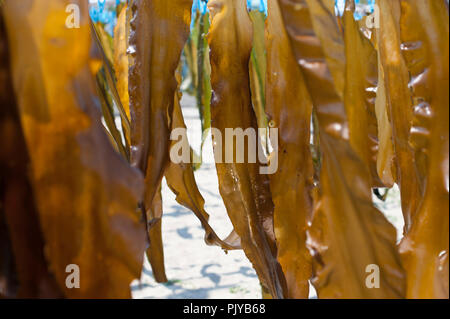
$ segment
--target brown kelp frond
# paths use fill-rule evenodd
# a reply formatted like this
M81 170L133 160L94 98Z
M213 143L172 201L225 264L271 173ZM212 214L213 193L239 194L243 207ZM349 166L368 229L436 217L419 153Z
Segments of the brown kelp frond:
M214 154L233 155L233 161L228 163L222 161L216 162L216 166L219 180L219 189L231 220L237 233L241 239L241 244L247 256L254 266L262 284L267 287L274 298L281 298L287 296L285 281L281 268L276 259L276 249L273 225L273 206L269 186L269 180L266 175L260 175L258 163L249 163L248 159L242 163L236 163L235 147L225 147L218 137L214 136ZM245 130L249 128L257 131L257 121L251 104L248 67L252 46L252 28L251 21L248 15L245 1L235 0L212 0L208 4L212 17L212 23L209 35L210 53L212 71L211 78L213 92L211 107L212 126L218 129L225 137L225 128L238 128ZM242 151L255 153L255 147L260 143L248 139Z
M409 81L409 76L406 64L401 52L400 27L400 10L399 1L382 0L378 0L377 3L380 9L380 26L377 30L378 47L380 60L383 70L385 87L388 105L388 114L392 127L392 137L396 160L397 183L401 192L402 210L405 223L404 230L406 234L411 226L411 221L418 208L419 203L422 196L422 186L416 168L414 151L409 143L413 114L411 95L408 85Z
M113 150L103 130L96 104L95 85L89 66L91 39L88 12L88 4L84 1L70 1L60 0L38 1L29 0L19 1L4 1L3 9L11 51L14 89L30 159L30 177L45 245L46 258L60 288L66 297L102 298L130 298L129 282L140 276L145 245L145 228L136 212L136 203L140 200L142 192L142 177L139 172L128 167L124 160ZM69 289L66 285L66 266L76 264L83 273L83 283L79 289ZM70 3L75 3L81 10L80 28L75 30L66 27L67 15L64 8Z
M299 68L291 47L289 38L284 27L283 21L277 0L269 0L266 36L267 56L266 109L272 128L279 128L278 140L274 141L279 147L273 151L278 153L278 171L270 177L272 197L274 204L274 220L278 251L278 259L282 267L287 281L289 298L309 298L309 280L312 274L311 257L306 246L306 235L307 221L312 213L312 205L311 192L314 172L310 150L310 126L312 107L312 103L305 85L303 76Z
M129 159L129 150L126 146L122 138L122 135L115 121L114 104L110 89L106 79L107 77L106 72L104 67L101 67L96 76L97 92L100 99L102 113L103 117L107 130L105 130L110 137L113 146L125 159Z
M424 195L419 204L417 213L413 216L411 228L401 243L402 256L407 276L407 298L449 298L449 269L448 259L449 251L449 120L449 17L444 1L424 1L402 0L401 34L403 51L411 76L411 83L414 105L414 118L411 131L411 140L420 151L416 164L425 184Z
M26 145L22 130L12 83L8 45L2 12L0 12L0 133L1 141L0 160L0 296L7 298L53 298L62 296L53 276L49 271L47 262L44 255L44 241L29 177L27 173L30 162Z
M388 100L386 92L385 76L381 61L380 52L378 49L378 41L375 34L375 39L374 43L377 49L378 65L378 83L376 91L375 109L378 131L378 143L377 166L377 172L380 179L386 187L392 187L395 183L397 179L397 175L395 161L396 161L392 136L392 126L389 115Z
M168 2L164 0L148 1L136 0L129 4L130 33L128 53L129 63L128 91L130 104L131 128L131 164L141 170L145 176L145 192L142 206L146 218L150 244L148 251L148 256L153 268L157 270L154 277L159 281L165 281L163 246L160 232L162 212L159 208L157 191L161 186L161 181L165 171L169 164L170 129L172 124L172 118L174 98L177 88L175 72L180 60L181 53L189 34L191 0L179 0Z
M123 134L125 142L115 138L116 143L122 144L126 154L126 160L130 159L129 149L130 121L128 117L117 88L117 80L114 68L114 53L113 41L103 28L99 25L94 23L90 20L93 37L97 46L97 48L100 52L103 64L102 73L98 75L103 83L99 89L103 91L101 97L106 97L105 103L109 104L112 111L114 110L113 106L117 106L121 119ZM115 121L114 121L108 125L112 125L116 126ZM111 115L114 119L114 114Z
M249 14L253 27L253 47L249 67L252 102L255 114L257 118L258 127L263 128L268 128L268 123L265 111L265 84L266 66L265 33L265 13L257 10L252 10ZM266 135L262 143L266 142Z
M396 247L396 233L394 228L372 204L368 168L350 146L347 117L343 101L340 97L339 86L335 86L328 64L329 59L321 47L329 45L333 33L326 33L314 23L321 15L314 10L310 11L308 5L313 1L297 0L279 0L282 13L292 44L296 58L304 75L307 86L317 113L320 133L320 144L322 155L322 166L320 174L320 184L315 195L315 207L311 225L308 231L308 245L313 255L313 269L314 275L312 283L316 286L319 298L404 298L404 277ZM379 270L380 280L379 289L371 289L366 277L371 266ZM319 39L315 37L316 31L323 37Z
M166 275L164 257L164 249L162 237L162 224L163 206L162 202L161 185L155 195L152 205L151 210L151 217L153 221L152 225L147 228L148 232L149 242L149 246L146 252L147 257L151 266L154 277L156 282L161 283L166 283L168 280Z
M129 92L131 120L131 163L144 173L146 186L144 201L144 209L148 214L155 195L169 161L169 154L171 118L173 111L174 96L177 86L175 72L180 60L182 50L188 38L192 0L174 0L169 2L165 0L146 1L142 0L136 0L130 5L131 11L130 49Z
M119 96L127 117L129 121L131 117L130 114L129 98L128 87L128 82L129 64L127 52L128 48L128 42L129 20L127 17L128 8L126 4L121 10L117 20L117 24L114 30L114 39L113 43L114 47L113 62L116 80L117 81L116 85ZM129 140L129 135L125 137Z
M346 63L344 100L346 112L348 119L350 144L360 158L369 169L371 182L371 186L384 186L378 176L377 167L378 145L378 132L377 121L375 111L375 104L378 76L378 64L377 53L370 40L366 38L360 29L358 22L354 19L355 5L354 0L346 0L346 7L343 21L345 44L345 52L346 60L352 63Z
M327 61L328 67L332 76L336 90L336 94L343 100L345 84L345 74L346 64L344 39L340 24L335 14L335 0L307 0L306 2L311 12L311 23L313 24L317 38L321 43L323 53ZM306 38L312 35L304 35ZM315 43L311 43L311 45L315 45ZM296 3L296 1L291 2Z
M431 54L426 46L426 29L417 25L418 14L414 5L404 0L401 4L400 30L401 50L402 55L409 73L409 80L408 87L410 91L412 103L412 116L409 140L409 144L414 151L415 159L415 163L419 180L423 186L427 174L428 162L428 150L427 144L429 141L430 121L426 119L432 117L432 112L429 105L432 98L432 92L430 75L431 65L433 63Z

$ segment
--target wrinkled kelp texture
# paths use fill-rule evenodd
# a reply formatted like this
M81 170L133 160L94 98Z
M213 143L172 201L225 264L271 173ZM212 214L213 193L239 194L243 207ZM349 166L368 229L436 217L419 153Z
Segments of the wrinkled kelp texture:
M345 74L344 104L348 120L350 144L360 158L369 169L371 182L371 186L383 186L378 176L377 166L378 148L378 130L375 109L375 105L378 77L378 66L377 53L372 43L363 33L354 17L355 5L354 0L347 0L343 21L346 65Z
M404 276L395 244L396 233L394 228L372 204L370 183L368 179L369 169L352 148L350 142L348 120L342 97L344 90L333 74L342 72L342 68L344 56L335 52L331 48L340 47L339 41L333 35L338 34L338 23L332 11L334 1L279 0L280 6L296 58L305 78L306 83L316 111L319 124L320 146L322 157L322 167L320 173L320 184L315 194L315 205L311 226L308 231L308 245L313 255L313 277L312 282L316 288L319 298L399 298L404 297ZM380 289L370 289L366 284L366 267L373 264L380 266Z
M417 212L413 217L411 227L400 245L407 277L407 298L449 298L449 183L449 90L449 20L448 9L444 1L423 1L401 0L400 36L402 43L401 47L410 75L410 87L413 98L413 119L410 134L410 143L416 151L416 164L419 177L424 186L424 195L420 199Z
M378 32L375 32L374 37L374 44L377 50L378 66L378 83L376 91L375 112L377 121L378 133L378 141L377 170L378 176L383 184L387 187L392 187L395 183L397 179L396 164L396 160L392 136L392 127L388 110L388 103L386 91L385 76L381 61L380 54L378 47Z
M148 1L144 0L135 0L131 3L130 40L129 56L130 60L129 79L129 92L131 123L131 164L139 169L145 174L145 192L143 206L148 219L151 219L150 209L155 195L169 161L170 131L172 119L174 96L177 86L175 74L180 59L181 53L189 34L192 0L175 0L171 1L161 0ZM151 220L147 222L151 224Z
M140 3L136 1L131 4L127 13L122 9L115 32L117 37L125 38L130 31L133 35L131 39L132 49L127 52L127 48L118 39L115 47L116 61L115 66L118 90L126 104L129 92L132 100L129 106L132 122L132 128L135 133L141 127L141 123L148 123L141 116L148 116L150 121L157 121L157 117L165 112L169 112L165 118L171 130L186 128L180 106L181 93L179 92L180 76L174 65L179 63L180 55L170 55L170 61L166 61L166 57L160 52L179 51L185 43L190 16L186 16L189 2L183 2L183 7L176 15L172 15L165 2L151 4L152 8L147 8L148 3ZM239 249L239 237L233 232L226 240L221 240L208 223L209 216L204 209L204 200L197 187L191 163L176 163L165 157L162 168L169 187L177 195L176 200L182 205L192 210L199 219L206 232L205 237L206 244L217 245L226 250ZM147 227L149 242L147 255L157 282L167 282L164 264L164 255L161 228L163 215L161 197L161 179L158 179L158 191L153 198L150 209L146 209ZM169 133L159 121L159 129L152 130L145 126L147 137L141 146L145 148L151 145L168 145L173 148L179 141L171 141ZM166 18L171 20L169 32L183 35L176 44L166 43L164 35L159 33L166 28ZM139 24L140 11L150 10L154 14L162 12L158 19L154 19L152 24ZM145 85L141 88L147 100L140 100L132 84L142 80ZM152 73L144 75L137 68L143 62ZM150 163L148 174L154 174L159 167L155 161ZM165 149L161 149L155 153L155 157L163 158ZM161 91L165 94L173 94L171 101L161 96ZM128 58L134 63L129 73L124 71L129 67ZM187 149L190 149L186 135L182 141ZM143 55L136 55L136 49L142 50ZM149 182L147 189L154 188L153 184ZM152 78L152 82L146 82L148 76ZM129 19L131 30L127 32ZM145 31L152 31L154 35L149 34ZM175 87L171 86L175 80ZM143 101L148 104L139 104ZM130 87L128 87L128 74ZM159 109L155 114L154 109ZM132 157L132 162L137 158ZM145 95L150 93L150 97Z
M312 203L311 192L313 185L314 170L310 150L310 126L312 107L312 102L306 87L303 77L293 53L288 35L285 29L277 0L269 0L266 36L267 64L266 95L266 110L271 127L279 129L278 138L278 149L273 151L278 152L278 171L269 177L274 207L274 220L278 251L278 259L282 267L287 281L289 298L309 298L309 280L312 274L311 256L306 246L306 234L307 222L312 212Z
M57 283L64 296L76 298L130 298L130 281L140 276L145 248L145 227L136 209L143 191L143 178L139 172L131 168L112 148L102 126L95 91L95 84L90 67L91 32L89 24L88 5L85 1L73 1L57 0L41 1L25 0L21 1L7 0L2 7L10 46L13 86L30 161L29 173L45 247L45 257ZM81 10L80 28L71 29L66 27L67 14L65 9L69 3L77 4ZM66 285L66 267L72 264L79 265L81 285L79 289L68 289Z
M402 210L405 224L403 232L407 233L411 226L411 221L417 210L421 198L423 194L422 188L416 167L414 150L409 143L409 139L413 116L413 109L410 89L408 88L409 78L408 70L404 59L401 52L400 25L400 18L401 12L399 0L392 1L388 0L379 0L377 3L380 9L380 27L377 31L378 44L380 60L383 70L385 91L387 99L388 108L387 112L392 126L392 137L396 160L397 183L401 192Z
M237 163L234 144L229 149L225 149L225 144L214 136L214 153L225 156L226 152L233 156L233 163L215 162L219 180L219 189L224 201L228 213L236 231L240 238L244 251L256 270L262 285L266 287L274 298L287 297L286 284L281 267L276 258L277 255L273 225L273 208L268 177L259 173L260 163L248 163L248 155L243 163ZM257 123L250 99L249 62L252 46L252 24L248 15L245 1L235 0L213 0L208 3L212 18L212 22L209 37L211 68L211 80L213 92L211 103L211 109L212 127L217 128L225 137L225 128L258 129ZM261 147L259 143L251 143L247 140L242 151L248 152L249 148L254 152L257 145Z

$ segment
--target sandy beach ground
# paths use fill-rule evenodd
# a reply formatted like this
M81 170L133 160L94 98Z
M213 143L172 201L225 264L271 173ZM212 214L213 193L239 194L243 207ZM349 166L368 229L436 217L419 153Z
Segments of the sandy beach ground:
M227 254L218 247L207 246L204 241L204 232L199 221L191 211L181 206L175 201L175 197L163 181L162 191L164 215L162 224L166 269L169 282L165 284L157 284L153 278L150 266L145 258L144 269L140 280L135 280L131 286L133 298L206 299L212 298L233 299L261 298L261 289L255 272L242 251L232 251ZM222 238L226 237L232 229L231 223L228 218L223 202L219 194L217 177L214 164L211 143L205 143L203 155L204 164L195 174L198 186L206 202L205 208L211 217L210 224ZM201 139L201 125L194 98L185 94L182 101L183 112L188 128L188 136L194 151L199 152ZM397 229L400 239L403 223L399 201L399 193L397 188L391 190L385 203L375 199L376 204L393 224ZM315 290L311 289L310 299L316 297Z

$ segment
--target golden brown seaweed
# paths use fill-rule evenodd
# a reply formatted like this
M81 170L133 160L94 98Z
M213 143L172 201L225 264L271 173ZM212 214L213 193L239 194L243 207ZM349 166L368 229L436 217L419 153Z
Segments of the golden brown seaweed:
M152 1L142 0L135 0L131 5L132 14L130 36L130 49L129 93L131 114L131 162L133 166L137 167L144 173L146 188L144 198L144 209L149 218L151 204L169 162L169 156L171 117L173 110L174 95L177 88L177 82L175 78L175 72L179 63L181 53L189 34L192 0L156 0Z
M0 275L0 294L9 298L43 298L60 297L61 293L53 277L49 271L44 255L44 242L38 218L32 190L28 175L29 158L22 130L15 97L13 91L7 40L2 15L0 11L0 137L1 141L0 156Z
M350 144L356 153L364 162L370 171L371 186L382 186L377 170L378 142L378 132L377 121L375 113L375 104L378 76L378 66L377 53L370 40L366 38L360 29L358 23L354 18L355 4L353 0L347 0L343 21L345 45L345 56L348 63L346 63L345 76L344 103L348 119Z
M305 0L311 13L311 22L314 28L317 32L316 36L321 41L323 53L327 60L329 71L333 79L338 96L343 100L345 84L345 71L346 67L345 46L344 39L340 25L340 23L335 14L335 2L328 0Z
M114 63L114 68L117 81L117 90L122 104L127 116L128 120L131 119L129 102L128 83L129 64L127 52L128 46L127 22L128 23L127 18L127 13L128 7L125 5L122 9L119 15L117 20L117 24L114 30L114 55L113 59Z
M404 294L404 276L395 244L396 238L395 230L378 210L373 207L371 200L371 188L367 177L369 173L368 169L352 149L349 142L348 123L343 102L338 93L339 89L334 86L333 78L327 64L328 58L320 46L332 45L331 33L321 28L314 28L312 21L316 21L320 16L315 16L315 11L309 11L308 4L312 1L298 0L279 0L281 10L296 58L304 75L318 118L320 133L320 145L322 156L322 167L320 173L320 184L315 195L315 206L311 226L308 231L308 245L313 255L313 277L312 282L316 288L319 298L402 298ZM380 268L380 289L371 289L366 285L367 267L374 264ZM321 36L315 37L316 31Z
M422 154L416 164L425 184L424 196L420 200L417 213L413 218L411 228L401 243L401 250L407 277L407 298L449 298L448 274L449 270L448 258L449 250L449 93L449 18L447 9L444 1L430 1L402 0L401 33L403 53L410 71L414 105L414 116L411 132L411 142Z
M265 35L265 13L257 10L253 10L249 12L253 28L253 47L249 66L250 78L251 94L253 107L256 117L257 117L258 127L265 128L268 126L267 119L265 112L265 84L266 66ZM265 136L263 142L264 144Z
M396 172L396 167L394 147L392 137L392 127L388 113L388 102L386 93L385 76L380 57L380 53L377 48L378 66L378 82L376 94L375 109L378 131L378 139L377 170L378 175L383 184L387 187L392 187L395 183L397 179ZM375 45L377 44L377 40L375 40Z
M45 244L46 258L60 288L66 297L85 298L130 298L129 284L135 278L140 277L145 246L145 229L140 217L135 211L142 194L142 176L138 171L131 169L113 149L103 130L98 110L93 77L91 73L89 52L92 42L89 23L88 4L84 1L71 1L59 0L39 1L27 0L19 1L9 0L4 2L3 10L10 42L13 83L27 147L31 161L30 176ZM76 3L81 9L81 28L66 28L67 13L66 8L69 3ZM66 266L76 264L80 267L81 289L67 289L66 284Z
M388 114L392 127L392 132L393 142L396 159L397 183L401 192L402 210L405 224L404 229L405 235L411 226L411 220L416 212L422 196L422 188L416 168L414 151L409 143L410 131L412 123L413 113L411 98L411 93L408 87L409 77L408 71L403 57L401 53L400 28L400 14L399 1L383 0L378 0L377 3L380 9L380 28L378 29L378 46L380 55L380 59L383 69L386 93L388 104Z
M256 117L253 111L250 98L249 75L248 68L252 45L252 24L248 15L245 1L237 0L213 0L208 3L212 18L212 23L209 35L210 53L212 71L211 80L213 91L211 106L212 127L217 128L225 137L225 128L258 129ZM252 263L262 284L267 287L274 298L281 298L287 296L285 280L280 266L276 259L277 254L273 226L273 205L267 176L259 174L259 163L250 163L246 162L242 163L236 163L236 156L233 155L234 163L216 162L220 192L235 230L241 239L241 244L247 256ZM214 153L226 154L225 143L219 146L219 141L215 140ZM247 154L248 148L254 146L247 141L243 150ZM235 148L227 151L235 153Z
M282 267L287 281L289 298L309 298L309 280L312 274L311 257L306 246L306 235L307 221L312 213L312 203L311 192L314 172L310 150L310 126L312 107L311 99L305 85L303 76L299 68L291 47L290 41L285 29L277 0L269 0L266 36L267 64L266 97L266 110L271 126L278 129L279 138L277 151L278 155L278 171L269 177L274 205L274 220L278 251L278 259Z
M164 251L162 235L162 220L163 210L161 190L161 185L156 193L152 204L151 211L151 216L154 223L148 227L149 248L147 248L146 255L148 259L151 266L154 277L156 282L160 283L164 283L168 281L166 274L165 268L164 257Z

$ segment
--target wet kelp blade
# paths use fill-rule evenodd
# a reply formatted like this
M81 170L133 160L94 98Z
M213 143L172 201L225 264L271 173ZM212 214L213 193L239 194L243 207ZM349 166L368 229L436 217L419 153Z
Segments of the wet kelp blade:
M402 0L401 33L403 54L411 75L414 109L410 140L415 149L421 151L416 156L418 170L424 180L424 196L420 200L417 213L413 216L411 228L401 243L402 257L407 276L407 298L449 298L449 105L449 21L448 8L444 1L422 1Z
M378 125L375 112L375 105L378 80L378 60L377 53L371 41L364 34L354 17L355 9L355 4L354 0L347 0L345 10L343 21L345 46L345 53L346 61L344 99L346 112L348 119L350 143L352 147L360 158L370 170L371 186L384 186L379 177L377 169L378 145Z
M161 0L150 1L142 0L135 0L130 5L131 11L130 52L129 91L131 122L131 164L144 172L146 188L143 205L147 215L148 215L154 197L169 162L170 131L173 108L174 96L177 86L175 74L181 55L182 50L189 35L192 0L175 0L171 1Z
M396 181L397 177L394 147L392 137L392 126L389 115L388 104L384 71L382 66L380 52L378 49L378 41L376 38L375 43L377 48L378 66L378 82L376 94L375 108L375 112L377 120L378 134L377 172L380 179L386 187L392 187Z
M226 148L220 137L213 135L215 146L216 165L219 182L219 189L234 228L241 239L241 244L247 256L252 263L262 284L267 287L274 298L281 298L287 296L285 280L280 266L276 259L277 254L273 226L273 205L270 192L268 176L259 174L261 163L250 163L246 154L244 163L237 163L235 155L237 148L233 146ZM249 74L248 68L252 45L252 28L251 21L248 15L245 1L235 0L213 0L208 3L212 18L212 22L209 37L211 68L211 80L213 91L211 106L212 127L218 129L224 137L226 128L254 129L257 133L257 123L250 99ZM251 144L247 138L241 151L248 154L249 149L254 155L258 144L255 140ZM233 160L217 160L220 154Z
M249 67L252 102L254 110L258 123L258 127L263 128L267 128L268 126L267 117L265 111L265 95L266 67L267 63L266 59L265 40L265 22L266 20L265 13L257 10L251 10L249 14L252 21L253 29L253 47ZM266 135L262 143L266 142Z
M309 298L309 280L312 275L311 257L306 246L306 235L307 221L310 217L312 212L312 200L310 195L312 190L314 170L310 150L310 126L312 107L312 103L305 85L304 79L293 53L288 35L285 29L277 0L269 0L266 35L267 67L266 94L266 111L271 124L271 128L278 128L278 141L274 141L279 147L273 151L278 153L278 171L269 177L274 207L274 221L278 252L278 259L282 267L287 281L289 298Z
M119 113L121 114L122 128L126 147L129 152L131 143L130 138L130 121L131 119L128 87L129 65L128 48L129 44L130 20L130 10L128 8L127 4L124 4L117 17L117 23L114 29L113 48L114 48L113 57L113 64L116 82L115 82L118 95L120 100L119 107L121 106L124 111ZM130 162L130 157L127 158Z
M162 235L162 224L163 206L162 202L161 185L156 193L155 197L152 204L151 211L152 217L154 221L153 224L148 227L149 247L147 248L146 255L148 259L151 266L154 277L156 282L160 283L164 283L168 281L166 275L164 259L164 251Z
M2 147L0 149L0 264L0 296L7 298L53 298L62 296L53 276L50 272L44 256L44 242L39 222L28 173L29 157L22 130L15 97L13 91L8 45L2 12L0 13L0 138Z
M83 298L130 298L130 281L140 277L146 243L144 225L136 211L143 189L143 178L139 172L129 167L126 163L113 149L102 127L95 90L95 83L89 67L89 54L92 41L87 2L58 0L40 1L26 0L18 2L10 0L4 2L3 10L10 42L13 82L25 138L31 162L30 177L37 207L45 245L46 258L60 288L66 297ZM66 6L74 3L79 6L81 14L80 28L71 29L66 26L67 15ZM68 289L66 282L68 265L77 265L82 275L80 289Z
M378 0L377 4L380 10L380 27L377 31L378 46L381 65L382 65L385 82L385 87L388 104L388 114L392 127L392 137L396 160L397 183L401 191L402 210L405 224L404 229L406 234L411 226L411 221L417 210L423 194L422 187L417 171L414 151L409 142L411 128L413 117L413 109L410 89L408 88L409 78L408 70L404 59L401 53L400 26L400 20L401 10L399 1Z
M130 125L130 121L128 117L117 88L117 79L115 74L113 61L114 57L114 45L110 35L106 33L102 26L91 21L91 28L94 40L97 46L96 47L99 52L102 59L103 65L102 69L104 73L98 75L104 83L99 87L103 91L102 95L106 97L109 102L111 110L114 110L114 106L117 106L121 119L124 142L115 138L117 144L121 143L124 147L118 147L123 149L126 155L126 158L129 162L130 156L129 148ZM116 126L115 121L113 121L108 126L112 125ZM114 118L114 114L110 115Z
M339 93L340 88L335 82L328 65L335 62L330 62L330 56L325 54L328 46L334 43L334 39L327 39L335 32L327 32L326 29L313 27L313 21L317 21L321 17L315 15L315 10L309 10L309 4L324 8L331 7L331 1L278 0L296 58L305 77L306 84L316 110L320 133L320 147L322 155L322 167L320 173L320 183L314 197L315 201L313 218L308 233L308 245L313 255L313 270L314 276L312 282L316 288L319 298L404 298L404 277L396 247L396 233L394 228L372 204L370 184L368 180L369 171L364 163L351 148L348 133L348 122L343 101ZM380 271L380 289L371 289L366 280L369 265L376 265ZM340 196L335 196L338 189Z
M114 47L113 62L116 81L116 85L119 96L127 117L130 121L130 110L129 101L128 84L129 64L127 51L128 49L128 34L130 21L127 17L128 6L125 4L121 10L117 20L117 24L114 30L114 34L113 43ZM129 135L125 137L129 140Z
M332 78L335 88L335 93L343 100L345 85L345 72L346 68L345 45L345 41L343 35L343 31L340 23L341 21L335 16L335 1L329 0L307 0L306 3L311 13L311 23L316 32L316 40L320 40L322 44L322 53L327 61L328 68ZM299 1L293 0L291 5L299 4ZM313 46L317 43L313 43L311 45Z
M115 114L113 104L113 99L106 79L107 75L104 67L101 67L99 71L97 72L96 77L97 92L100 100L102 113L106 128L111 140L114 147L125 159L129 159L129 150L126 146L122 139L122 135L116 124L115 119Z

